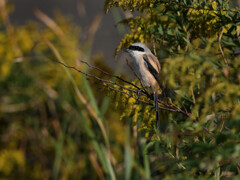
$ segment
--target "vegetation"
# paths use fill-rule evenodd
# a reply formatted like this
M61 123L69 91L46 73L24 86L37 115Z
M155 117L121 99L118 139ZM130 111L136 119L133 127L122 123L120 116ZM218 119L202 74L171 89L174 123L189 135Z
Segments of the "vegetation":
M175 112L168 112L162 111L161 119L164 124L162 128L162 133L157 137L153 135L148 144L149 147L147 152L150 158L151 176L169 179L205 178L219 179L223 177L234 177L239 169L239 124L240 116L239 71L240 23L239 9L230 8L228 1L209 1L179 0L167 1L161 0L131 1L123 1L107 0L105 4L106 12L113 6L120 6L123 10L138 11L143 15L123 20L120 24L127 25L130 29L130 33L125 35L116 51L116 53L133 42L153 43L153 48L156 48L158 56L161 60L162 67L161 80L167 90L174 89L176 96L169 94L165 102L172 106L182 110L187 113ZM140 124L149 132L153 129L154 123L149 127L149 117L144 118L145 113L144 108L134 110L139 114L137 121L144 121ZM162 103L163 108L166 105Z
M51 19L40 11L36 11L36 15L43 23L30 22L23 26L12 25L9 19L9 13L13 8L2 0L0 4L1 15L0 20L0 101L1 140L0 149L0 178L5 179L153 179L237 179L240 171L240 93L239 89L240 81L240 57L239 53L240 45L240 19L239 8L230 8L229 1L219 0L213 1L181 0L105 0L105 7L106 13L114 6L127 10L140 12L141 16L133 17L119 22L119 26L126 25L130 28L129 33L125 34L117 49L116 54L133 42L144 42L156 52L162 66L161 79L166 91L159 99L161 124L161 133L157 136L154 124L154 110L150 96L151 92L144 92L140 94L139 98L134 95L141 86L138 80L131 82L126 81L124 77L116 76L103 62L102 57L91 57L91 43L95 34L90 30L90 38L84 43L79 43L78 38L82 30L68 19L56 12L55 20Z

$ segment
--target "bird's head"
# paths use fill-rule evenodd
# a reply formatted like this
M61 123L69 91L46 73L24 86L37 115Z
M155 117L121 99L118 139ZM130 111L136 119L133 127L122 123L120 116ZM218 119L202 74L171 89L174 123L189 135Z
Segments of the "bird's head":
M125 52L129 53L133 58L138 58L139 56L144 54L154 56L150 50L145 44L138 42L139 43L134 43L130 45L126 50L125 48Z

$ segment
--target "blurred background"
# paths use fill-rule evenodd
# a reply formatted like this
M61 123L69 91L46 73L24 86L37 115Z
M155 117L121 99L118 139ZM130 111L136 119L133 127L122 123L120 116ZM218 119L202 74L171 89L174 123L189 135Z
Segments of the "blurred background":
M64 67L54 61L60 61L89 73L97 75L102 78L110 79L111 78L87 66L81 60L88 62L109 72L114 73L111 67L118 66L114 58L114 52L125 30L117 28L116 24L123 14L116 8L106 15L104 11L104 0L69 0L43 0L39 1L25 0L0 0L0 99L1 103L0 108L0 179L104 179L105 176L115 178L114 169L120 172L125 171L123 164L124 160L125 135L129 126L123 121L119 121L121 113L110 100L110 96L115 96L106 89L93 83L89 83L81 73Z
M31 20L39 21L34 12L37 8L47 15L52 18L57 10L58 11L72 19L75 23L81 27L82 31L81 35L79 37L79 41L82 42L87 41L89 29L94 21L98 21L99 25L97 28L95 36L91 47L92 51L92 55L103 55L108 65L112 67L116 67L116 63L114 60L114 52L126 30L123 26L117 27L117 23L124 18L121 17L130 17L133 15L129 12L125 13L118 8L112 8L109 14L104 14L104 0L72 0L68 1L64 0L43 0L39 1L23 0L20 1L16 0L8 0L15 6L14 11L10 14L11 21L15 24L23 25L25 23ZM236 6L240 7L240 0L232 0L232 7Z
M97 83L93 77L90 82L80 73L75 70L67 68L55 62L56 60L74 67L104 79L115 80L114 78L100 72L80 61L83 60L112 74L119 74L121 67L114 59L115 50L127 29L122 26L117 27L116 24L124 17L131 17L131 12L124 13L117 8L112 8L109 14L104 13L104 0L0 0L0 124L0 179L145 179L150 178L150 167L146 153L146 140L137 130L136 125L140 127L141 122L136 120L138 116L150 116L154 110L149 106L142 106L143 112L138 112L137 107L132 99L114 92ZM233 5L238 5L235 0Z
M99 54L103 54L109 64L114 65L114 53L115 49L120 41L124 30L120 29L120 31L116 26L117 22L121 19L120 9L113 10L108 14L104 14L104 0L72 0L68 1L64 0L42 0L40 1L22 0L21 1L15 0L8 1L14 5L14 10L10 17L11 21L15 24L22 25L30 20L38 20L34 13L34 9L39 9L50 17L52 18L54 16L54 12L58 11L72 19L75 23L81 27L82 32L79 38L80 41L86 41L88 35L88 31L95 18L99 18L100 23L95 35L92 46L92 51L93 55Z

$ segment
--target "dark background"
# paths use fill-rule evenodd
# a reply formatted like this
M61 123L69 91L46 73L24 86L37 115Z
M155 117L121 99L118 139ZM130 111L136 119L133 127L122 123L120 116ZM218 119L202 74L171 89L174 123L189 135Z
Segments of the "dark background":
M59 10L62 14L67 15L73 19L75 23L79 25L82 29L82 33L78 40L83 41L86 39L88 29L95 17L101 13L103 14L101 22L94 39L92 49L92 55L103 54L109 65L113 67L115 66L114 55L115 49L120 41L122 37L121 33L116 26L117 21L119 21L123 15L119 9L115 9L115 13L110 12L109 14L104 14L104 4L105 0L10 0L8 1L14 4L15 8L13 12L10 17L12 22L15 24L23 24L30 20L37 20L34 14L34 9L39 9L46 14L51 17L53 17L55 11ZM232 5L233 7L237 6L240 7L240 0L233 0Z
M116 27L116 21L112 13L104 14L104 4L105 0L10 0L11 3L14 4L15 8L10 17L12 23L17 24L23 24L30 20L38 20L34 14L34 9L39 9L47 15L53 17L55 11L59 10L62 14L67 15L74 20L75 23L79 25L82 29L82 33L78 40L84 41L88 29L94 19L98 14L103 13L102 21L101 22L99 28L96 33L93 43L92 50L92 55L99 54L103 54L106 59L108 63L112 64L116 62L114 62L114 51L121 39L121 35Z

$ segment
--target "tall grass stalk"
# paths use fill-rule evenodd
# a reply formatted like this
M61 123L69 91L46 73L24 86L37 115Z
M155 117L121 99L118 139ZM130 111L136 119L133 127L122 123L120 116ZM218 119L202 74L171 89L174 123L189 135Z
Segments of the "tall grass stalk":
M94 148L97 153L101 163L105 171L105 173L110 175L111 179L116 179L115 173L111 163L109 159L108 154L111 154L110 151L109 139L107 135L106 130L103 124L103 122L100 116L99 117L100 112L97 105L95 101L95 98L88 83L85 80L84 84L87 88L89 97L90 99L90 104L92 105L88 105L88 104L78 88L76 83L69 69L65 67L63 67L65 71L72 83L74 87L75 91L79 98L82 103L85 104L89 112L94 118L99 126L105 142L106 146L106 147L100 142L97 141L95 137L94 132L91 128L87 122L87 119L83 116L81 115L81 111L79 111L80 114L82 118L81 119L83 123L85 129L89 137ZM59 62L65 63L63 59L58 51L54 46L52 43L47 40L45 40L46 43L50 48L56 57Z

